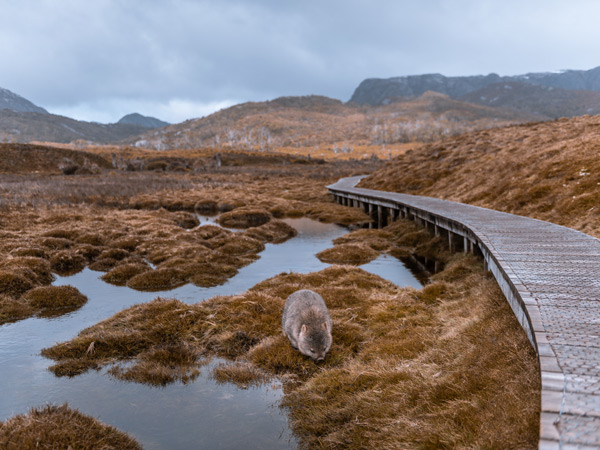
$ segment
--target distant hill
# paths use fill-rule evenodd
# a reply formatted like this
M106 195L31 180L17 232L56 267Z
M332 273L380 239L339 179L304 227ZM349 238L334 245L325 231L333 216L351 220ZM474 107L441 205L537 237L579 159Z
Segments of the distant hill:
M135 125L140 126L146 128L159 128L171 125L167 122L165 122L153 117L145 116L138 113L131 113L121 118L117 123L122 124L131 125Z
M28 100L8 90L9 89L0 88L0 110L7 109L18 112L34 112L44 114L49 113L44 109L34 104Z
M500 76L496 74L455 77L449 77L439 74L430 74L396 77L385 79L372 78L362 81L351 97L350 102L359 104L380 105L421 95L427 91L434 91L458 98L492 84L500 83L519 82L543 86L574 90L600 91L600 66L587 71L569 70L557 73L529 73L524 75L510 76Z
M590 91L568 90L555 87L534 85L522 82L512 82L493 83L480 89L459 97L462 101L493 107L499 107L536 115L550 119L554 119L562 117L569 117L600 114L600 91Z
M338 100L320 96L284 97L270 101L239 104L199 119L190 120L158 130L148 131L139 138L132 138L126 142L141 147L160 149L218 146L235 148L260 149L279 147L306 147L320 145L335 145L346 142L365 145L435 140L442 136L456 134L471 130L534 120L539 120L539 116L462 102L441 94L429 92L415 99L376 107L346 104Z
M31 112L16 112L8 109L0 110L0 142L24 142L39 141L63 143L67 143L78 140L90 141L97 143L114 143L135 135L143 134L148 128L135 125L119 124L103 124L79 121L62 116L47 113Z

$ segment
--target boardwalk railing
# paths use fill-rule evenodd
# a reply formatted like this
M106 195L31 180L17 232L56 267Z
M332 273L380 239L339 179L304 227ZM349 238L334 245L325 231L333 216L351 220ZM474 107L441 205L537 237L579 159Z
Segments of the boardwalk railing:
M600 449L600 240L572 229L538 220L445 200L359 188L354 187L362 177L352 177L343 179L327 187L337 202L344 205L363 208L380 227L400 217L406 217L421 223L437 235L447 236L450 247L467 252L477 251L483 255L485 266L491 271L538 355L542 386L539 449Z

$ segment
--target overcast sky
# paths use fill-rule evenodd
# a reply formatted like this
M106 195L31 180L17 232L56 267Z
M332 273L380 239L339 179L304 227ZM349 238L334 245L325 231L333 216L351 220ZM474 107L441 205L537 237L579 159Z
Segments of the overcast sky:
M280 96L319 94L347 101L362 79L428 73L451 75L497 74L508 75L565 69L589 69L599 65L600 3L596 0L252 0L241 1L227 0L0 0L0 85L53 112L82 120L114 122L127 113L136 112L173 122L202 116L236 103L269 100Z

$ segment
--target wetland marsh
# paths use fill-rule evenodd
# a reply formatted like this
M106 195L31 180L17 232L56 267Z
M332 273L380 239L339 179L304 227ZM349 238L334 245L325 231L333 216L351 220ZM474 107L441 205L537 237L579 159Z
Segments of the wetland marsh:
M346 229L334 223L363 224L370 219L361 211L334 204L323 187L338 178L374 168L365 163L270 164L212 168L199 173L106 173L70 177L34 174L7 177L0 185L0 192L13 192L4 197L0 270L8 278L28 283L6 284L0 304L0 372L9 389L0 404L0 444L18 435L11 416L27 413L28 408L67 402L72 408L128 433L146 448L232 447L241 441L246 448L360 448L375 443L378 448L461 448L504 445L533 449L538 442L539 384L535 356L497 286L474 257L450 254L442 242L411 222L397 221L382 230ZM324 297L333 318L333 345L325 361L317 365L293 350L281 333L281 313L286 296L301 288L313 289ZM27 291L50 286L71 286L88 299L81 307L33 309ZM412 254L441 261L443 269L422 286L398 259ZM227 212L229 222L213 216Z

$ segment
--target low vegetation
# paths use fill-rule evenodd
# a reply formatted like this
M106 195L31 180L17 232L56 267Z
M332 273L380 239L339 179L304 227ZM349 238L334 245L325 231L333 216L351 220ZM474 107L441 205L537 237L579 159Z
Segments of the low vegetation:
M82 414L78 411L70 408L66 403L61 406L55 406L51 405L31 410L26 414L17 415L0 423L0 447L7 450L64 449L76 449L87 450L98 449L141 450L141 446L130 436L91 417Z
M105 370L118 379L157 386L194 381L203 365L216 356L224 361L213 369L213 378L245 388L277 378L285 384L283 404L303 448L364 448L376 441L381 448L536 448L539 416L539 377L535 355L497 286L473 255L452 255L439 240L410 222L398 221L382 230L356 230L335 241L335 246L319 255L322 260L340 264L312 274L283 273L260 283L241 295L214 298L192 306L167 297L131 307L85 330L71 340L42 350L45 356L54 360L51 370L58 376L76 376L88 370ZM362 210L335 205L323 187L341 177L369 173L382 166L378 159L333 162L274 154L207 150L155 153L133 148L119 150L89 147L86 152L102 159L88 172L57 167L55 148L32 153L36 165L52 167L45 173L36 173L15 156L15 169L0 180L0 324L39 313L54 304L56 312L76 307L84 300L69 288L52 289L53 274L71 274L86 267L104 272L104 281L143 290L166 290L188 282L207 287L222 283L259 256L266 243L284 242L296 232L279 219L299 216L343 224L366 224L370 219ZM332 314L334 343L324 362L318 365L293 350L281 331L281 314L286 297L302 287L315 290L324 297ZM355 266L383 253L400 258L422 257L437 261L442 268L422 290L400 288ZM235 232L216 225L198 225L198 216L219 213L221 224L235 228ZM15 434L11 439L27 449L28 436ZM75 431L61 424L53 428L68 437ZM82 168L86 160L70 159ZM0 426L0 437L7 426L11 419Z
M189 382L212 356L226 360L212 372L216 380L246 387L278 376L285 384L283 404L288 410L292 427L304 448L363 448L376 441L380 448L469 448L480 447L537 448L539 405L539 378L535 354L492 277L483 271L481 261L470 255L451 255L439 241L408 221L398 221L383 230L359 230L344 237L339 245L344 246L358 239L376 252L433 252L447 264L423 290L400 288L357 267L340 265L310 274L284 273L262 282L241 295L214 298L192 306L173 299L158 298L150 303L135 305L84 331L72 340L43 350L43 355L57 361L51 368L58 376L74 376L88 370L106 367L116 378L159 386L176 381ZM294 350L281 331L281 313L287 296L301 288L313 289L324 297L332 315L334 343L324 362L318 365Z
M443 198L545 220L577 229L600 238L600 155L598 151L600 115L574 118L479 131L417 147L396 158L386 166L361 182L362 187Z
M39 146L7 145L3 168L14 172L0 180L0 208L2 212L0 238L0 323L24 318L42 311L31 306L24 296L29 290L50 285L55 275L73 275L86 267L106 273L101 277L107 282L147 291L167 290L187 283L208 287L224 283L240 269L258 258L266 243L282 243L297 232L278 218L307 216L319 220L349 224L370 221L364 213L332 203L324 186L342 176L370 170L378 165L377 161L327 163L283 155L197 150L184 156L174 152L164 157L168 164L158 173L145 170L157 153L133 149L125 150L113 158L114 148L96 148L88 152ZM100 173L65 175L55 162L63 157L82 164L94 160ZM214 225L199 226L199 214L218 214L221 225L237 229L233 231ZM46 173L36 173L38 168L45 168ZM301 177L296 166L303 168Z

